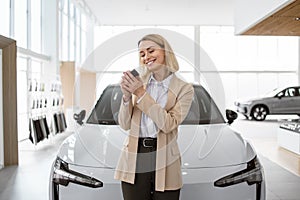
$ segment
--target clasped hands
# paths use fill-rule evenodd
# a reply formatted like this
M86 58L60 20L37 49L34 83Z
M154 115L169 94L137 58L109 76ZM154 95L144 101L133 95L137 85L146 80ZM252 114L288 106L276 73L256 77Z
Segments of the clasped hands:
M130 71L125 71L127 72L123 72L123 75L120 83L122 94L123 92L123 98L124 102L125 102L129 101L132 96L132 94L136 95L139 98L143 96L145 92L145 90L143 86L143 82L139 76L136 76L136 77L131 74Z

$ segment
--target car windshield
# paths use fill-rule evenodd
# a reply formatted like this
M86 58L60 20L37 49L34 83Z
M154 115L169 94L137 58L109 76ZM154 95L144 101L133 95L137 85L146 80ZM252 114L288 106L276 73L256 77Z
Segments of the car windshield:
M183 125L194 124L206 124L225 123L224 119L222 115L217 107L215 103L207 92L204 88L198 85L194 85L194 89L195 93L189 113L185 119L182 123ZM96 104L89 117L86 123L95 124L101 124L114 125L118 124L118 114L120 106L122 95L121 88L117 85L111 85L106 88L103 92Z
M269 97L273 97L283 90L285 89L282 87L280 88L276 88L273 90L265 94L267 95L264 96Z

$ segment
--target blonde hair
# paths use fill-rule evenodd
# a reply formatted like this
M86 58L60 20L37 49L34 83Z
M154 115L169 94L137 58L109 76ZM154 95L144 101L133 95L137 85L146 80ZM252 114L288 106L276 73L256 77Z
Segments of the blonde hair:
M178 71L179 70L179 66L175 55L170 45L167 40L160 35L156 34L148 34L139 40L138 45L143 41L151 41L155 43L161 47L164 51L165 55L165 64L168 68L169 71L174 72ZM140 64L142 67L143 63L141 63L141 58L140 60Z

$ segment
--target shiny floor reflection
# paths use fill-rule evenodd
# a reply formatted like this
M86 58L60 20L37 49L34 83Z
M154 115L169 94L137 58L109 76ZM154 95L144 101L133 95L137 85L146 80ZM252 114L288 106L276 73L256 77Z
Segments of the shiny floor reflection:
M265 172L267 187L267 200L300 200L300 192L299 188L300 182L299 170L300 160L299 156L280 147L278 147L276 137L278 136L276 131L281 121L275 120L269 120L262 122L249 121L242 118L234 122L232 126L253 144L258 153L259 157L262 162ZM0 171L0 200L48 200L48 182L50 169L52 162L55 158L58 149L62 141L72 133L68 132L54 137L51 140L45 141L35 147L27 140L19 143L19 166L6 167Z

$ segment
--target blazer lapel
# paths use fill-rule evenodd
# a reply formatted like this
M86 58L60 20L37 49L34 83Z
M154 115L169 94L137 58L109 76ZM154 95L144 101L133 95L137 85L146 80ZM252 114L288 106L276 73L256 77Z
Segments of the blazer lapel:
M173 76L170 82L168 92L167 102L165 106L165 108L167 111L171 109L174 105L175 104L177 91L176 92L177 87L176 89L177 82L177 78L175 74L173 74Z

